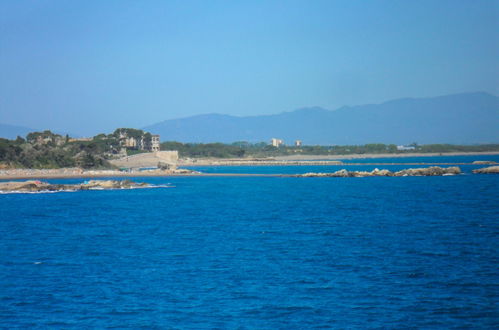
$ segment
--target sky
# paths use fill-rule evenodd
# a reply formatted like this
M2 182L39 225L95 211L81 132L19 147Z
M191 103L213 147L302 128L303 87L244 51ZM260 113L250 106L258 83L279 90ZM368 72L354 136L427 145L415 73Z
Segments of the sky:
M403 1L310 0L296 1L152 1L98 1L0 0L0 123L67 132L82 136L112 131L118 127L141 127L164 120L206 113L220 113L240 116L274 114L310 106L318 106L333 110L342 106L376 103L403 97L427 97L466 92L482 91L499 95L499 1L488 0L458 1L435 0Z

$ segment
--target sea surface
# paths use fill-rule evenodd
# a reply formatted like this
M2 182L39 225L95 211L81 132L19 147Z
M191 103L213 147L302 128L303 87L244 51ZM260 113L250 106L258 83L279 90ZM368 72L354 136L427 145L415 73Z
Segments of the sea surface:
M0 328L73 328L188 329L211 328L247 329L380 328L454 328L493 329L499 325L499 175L472 175L470 169L483 166L466 166L464 175L437 177L300 178L284 177L201 177L137 178L133 180L161 184L170 183L171 188L0 195ZM346 167L270 167L210 167L212 172L291 173L336 170ZM48 180L73 184L84 179Z

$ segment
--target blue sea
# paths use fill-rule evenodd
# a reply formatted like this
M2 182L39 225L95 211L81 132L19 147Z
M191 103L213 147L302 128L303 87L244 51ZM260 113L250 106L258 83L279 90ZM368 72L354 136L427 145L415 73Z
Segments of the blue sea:
M133 178L137 181L171 185L171 188L0 195L0 328L81 328L180 329L221 328L237 329L382 328L464 328L485 329L498 328L499 317L499 175L472 175L471 169L484 166L465 165L463 175L438 177L301 178L285 177L189 177ZM293 167L260 166L256 167L205 167L206 172L285 173L322 172L350 167L299 166ZM392 168L366 165L354 169ZM84 180L49 180L70 183Z

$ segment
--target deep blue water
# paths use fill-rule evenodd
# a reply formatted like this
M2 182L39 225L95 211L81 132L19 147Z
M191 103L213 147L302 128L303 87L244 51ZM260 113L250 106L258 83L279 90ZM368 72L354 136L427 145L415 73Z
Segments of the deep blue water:
M353 178L219 177L140 178L134 180L156 183L171 183L175 188L137 190L87 191L69 193L0 195L0 327L9 328L239 328L260 329L325 328L492 328L498 325L499 283L499 175L470 175L443 177Z

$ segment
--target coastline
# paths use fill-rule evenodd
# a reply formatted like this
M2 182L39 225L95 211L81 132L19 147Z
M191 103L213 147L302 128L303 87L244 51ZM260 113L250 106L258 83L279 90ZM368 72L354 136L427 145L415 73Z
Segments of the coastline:
M302 155L280 156L275 157L276 160L311 160L309 159L318 160L347 160L351 159L394 158L428 157L449 156L469 156L492 155L499 155L499 152L491 151L493 152L460 152L438 153L407 153L393 154L389 153L379 154L361 154L339 155Z
M264 158L225 158L227 159L213 158L180 159L178 165L181 166L219 166L252 165L279 165L283 166L290 165L335 165L334 160L340 165L344 165L341 160L363 159L396 158L428 157L451 156L480 156L499 155L499 152L491 151L493 152L460 152L438 153L408 153L392 154L388 153L380 154L360 154L338 155L296 155L280 156ZM454 162L452 163L439 163L444 165L451 164L463 164ZM415 163L399 163L402 164L417 164ZM381 163L371 163L376 165ZM347 165L355 165L351 163ZM366 163L361 164L366 165Z
M268 176L270 177L281 176L280 174L262 174L240 173L208 173L190 172L156 171L146 171L126 172L107 170L100 170L77 172L69 172L62 169L58 170L43 170L19 169L17 170L4 170L0 171L0 181L9 180L42 179L72 179L70 178L81 179L108 178L125 178L148 177L186 177L190 176L205 177L227 177L231 176L238 177L249 177L253 176L257 177Z
M378 166L389 165L404 165L409 166L414 165L418 166L425 165L444 165L448 166L457 165L466 165L472 163L461 163L457 162L445 163L422 162L420 163L409 162L385 163L343 163L339 160L360 159L395 158L422 157L451 156L477 156L477 162L480 156L487 155L499 155L499 152L475 152L471 153L461 152L454 153L430 153L378 154L334 155L329 156L313 155L306 155L284 156L272 158L250 159L241 158L229 159L201 159L189 160L183 159L179 161L179 166L276 166L289 166L312 165L337 166L374 165ZM190 170L183 169L173 170L150 170L140 171L136 170L127 172L116 170L84 170L77 168L65 168L61 169L0 169L0 180L43 179L88 178L95 178L116 177L120 178L145 177L191 176L216 177L225 177L232 176L236 177L265 176L273 177L278 176L282 176L282 174L262 174L240 173L202 173Z

